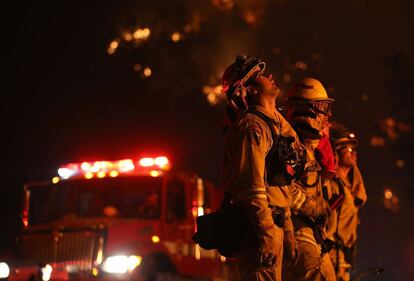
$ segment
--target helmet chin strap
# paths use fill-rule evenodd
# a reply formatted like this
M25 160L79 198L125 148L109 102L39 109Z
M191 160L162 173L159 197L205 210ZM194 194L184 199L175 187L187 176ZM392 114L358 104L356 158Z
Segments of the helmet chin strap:
M246 99L246 88L242 86L234 93L233 98L229 100L230 105L232 106L234 110L239 111L247 110L248 106Z

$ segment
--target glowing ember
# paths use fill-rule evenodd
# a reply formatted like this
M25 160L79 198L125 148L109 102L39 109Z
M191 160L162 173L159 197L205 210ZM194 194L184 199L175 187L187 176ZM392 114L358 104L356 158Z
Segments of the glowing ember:
M364 94L361 96L361 100L364 102L368 102L369 96L366 94Z
M151 33L149 28L142 28L144 29L139 28L133 33L133 37L138 40L143 40L147 39L150 35L150 33Z
M383 147L385 144L385 139L383 137L377 136L372 136L370 142L373 147Z
M181 34L178 32L174 32L171 36L171 40L174 42L176 42L180 41L181 37Z
M123 37L123 39L128 42L129 42L133 39L133 35L132 34L128 32L124 32Z
M109 46L107 50L107 53L110 54L114 54L119 46L119 42L117 38L116 40L112 41Z
M142 65L140 64L135 64L133 68L134 68L134 71L138 71L137 72L141 70L142 69Z
M152 71L149 67L145 67L143 71L144 76L146 77L150 77L152 75Z
M220 85L213 87L207 86L203 87L203 92L206 96L207 100L208 101L210 105L214 106L221 102L225 100L225 96L222 93L222 89L223 89L222 85Z
M307 70L308 66L305 62L301 61L297 61L295 64L296 68L299 69L303 70Z
M291 82L292 77L291 76L289 73L285 73L283 76L283 80L286 84L287 83Z
M396 160L395 165L399 168L403 168L405 165L405 161L401 159L397 159L399 160Z
M110 48L115 49L119 46L119 43L116 39L114 42L113 40L110 44Z
M393 196L393 194L391 190L387 188L384 190L384 197L387 199L391 199Z
M215 6L221 10L228 10L232 9L234 5L234 1L232 0L212 0L213 5Z

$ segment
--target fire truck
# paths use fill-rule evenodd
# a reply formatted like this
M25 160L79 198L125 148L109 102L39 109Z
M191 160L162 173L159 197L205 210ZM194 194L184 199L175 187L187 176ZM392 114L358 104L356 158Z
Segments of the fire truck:
M163 273L205 280L220 280L225 279L229 271L224 257L214 250L206 251L193 242L191 238L195 231L197 216L213 211L221 205L222 193L209 182L204 180L195 173L173 172L168 158L164 156L112 161L103 161L72 163L59 167L58 175L49 181L30 183L24 186L24 200L21 217L22 223L22 230L16 238L15 248L16 256L14 263L9 265L8 280L156 280L157 274Z

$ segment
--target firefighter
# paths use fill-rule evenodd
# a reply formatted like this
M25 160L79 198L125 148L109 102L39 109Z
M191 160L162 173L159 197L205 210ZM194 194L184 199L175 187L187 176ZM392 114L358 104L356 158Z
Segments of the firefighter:
M330 139L335 152L336 160L336 174L334 178L330 180L331 183L332 193L338 197L342 197L342 203L336 211L336 227L333 239L336 243L330 254L337 273L338 280L346 281L350 281L350 273L352 269L355 252L355 246L357 238L357 226L359 222L358 212L360 207L364 205L367 199L366 191L362 177L357 165L357 158L356 149L358 142L353 133L343 125L335 122L330 129Z
M328 120L331 115L331 106L334 100L328 97L326 90L318 80L311 78L304 78L298 82L288 96L285 116L297 133L301 142L306 146L306 162L302 164L302 172L300 177L289 186L293 202L291 208L295 239L298 245L300 255L296 263L285 266L283 272L284 280L336 280L334 269L327 253L325 242L328 228L332 223L332 217L328 202L323 195L325 186L329 182L321 176L324 170L332 172L333 167L329 164L333 158L332 150L326 144L320 145L328 124Z
M293 259L296 253L289 208L290 198L288 186L293 168L298 157L301 146L294 131L288 123L276 109L276 97L281 93L271 75L265 72L265 63L257 58L242 56L237 56L235 62L228 67L223 75L223 88L231 107L239 116L231 125L226 135L222 177L222 186L225 192L230 195L233 204L240 204L253 231L246 233L240 248L236 254L241 280L262 280L281 281L281 273L283 249L283 243L289 245L286 255L288 259ZM284 231L293 235L287 235L284 242Z

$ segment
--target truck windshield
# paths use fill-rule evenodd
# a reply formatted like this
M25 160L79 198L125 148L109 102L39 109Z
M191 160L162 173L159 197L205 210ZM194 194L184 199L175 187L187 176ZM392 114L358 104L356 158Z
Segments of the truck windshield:
M63 219L88 218L103 218L101 217L113 218L156 219L160 217L161 211L160 207L161 203L161 195L162 179L155 177L132 177L128 178L111 178L82 180L64 181L57 184L29 186L30 193L29 216L29 223L33 225L47 223Z

